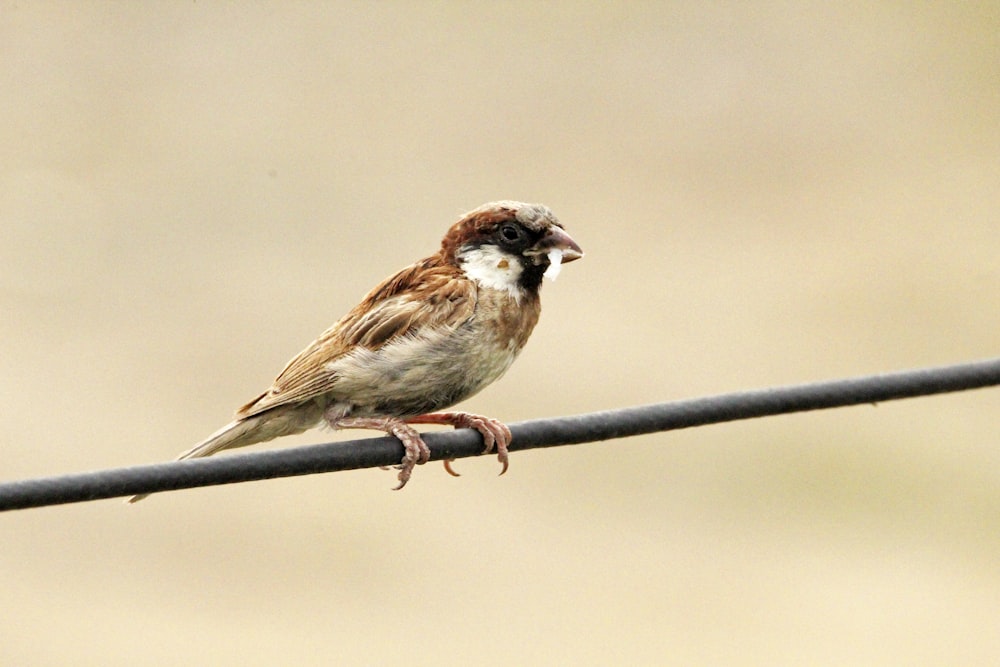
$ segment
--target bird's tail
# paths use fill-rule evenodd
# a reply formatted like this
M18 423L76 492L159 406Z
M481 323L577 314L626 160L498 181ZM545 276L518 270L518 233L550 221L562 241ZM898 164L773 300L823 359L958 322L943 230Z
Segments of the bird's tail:
M259 418L233 421L191 448L178 455L175 460L181 460L206 457L224 449L245 446L261 441L255 437L260 429Z
M181 460L206 457L226 449L246 446L270 440L280 436L299 433L315 425L320 416L321 411L295 410L283 405L284 409L280 408L242 419L235 420L217 431L204 440L177 456L176 460ZM130 504L146 498L149 494L136 494L125 501Z

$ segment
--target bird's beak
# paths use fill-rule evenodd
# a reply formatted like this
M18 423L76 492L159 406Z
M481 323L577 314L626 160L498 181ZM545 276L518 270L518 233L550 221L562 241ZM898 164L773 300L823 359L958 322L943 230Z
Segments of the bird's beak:
M558 250L562 251L562 262L567 263L582 258L584 254L579 245L560 227L551 226L545 235L536 245L533 254L546 254L553 250Z

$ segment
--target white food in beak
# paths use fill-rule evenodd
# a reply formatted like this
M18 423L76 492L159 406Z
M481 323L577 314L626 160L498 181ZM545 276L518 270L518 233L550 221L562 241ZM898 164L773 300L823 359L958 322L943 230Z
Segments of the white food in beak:
M543 275L554 282L558 275L560 273L563 255L563 250L556 248L554 248L547 253L550 263Z

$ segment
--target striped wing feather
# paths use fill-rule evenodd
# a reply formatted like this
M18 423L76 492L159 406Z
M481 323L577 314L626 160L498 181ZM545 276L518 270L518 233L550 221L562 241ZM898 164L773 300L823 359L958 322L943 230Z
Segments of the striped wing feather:
M301 403L334 390L339 375L327 369L329 364L358 346L374 350L398 338L421 328L455 327L468 320L475 310L476 288L455 266L440 263L440 257L435 256L404 269L375 288L349 313L289 362L268 391L241 408L236 415L237 419L244 419L282 405Z

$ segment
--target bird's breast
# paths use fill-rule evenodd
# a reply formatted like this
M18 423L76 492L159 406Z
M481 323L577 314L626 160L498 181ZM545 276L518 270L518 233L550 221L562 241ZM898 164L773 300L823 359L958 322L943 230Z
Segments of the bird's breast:
M351 414L356 416L383 415L406 417L444 409L473 395L502 376L509 368L522 348L538 319L537 299L521 299L519 303L505 294L481 289L473 316L458 326L436 329L421 329L388 342L377 349L358 348L335 361L328 368L339 376L331 400L352 405Z

